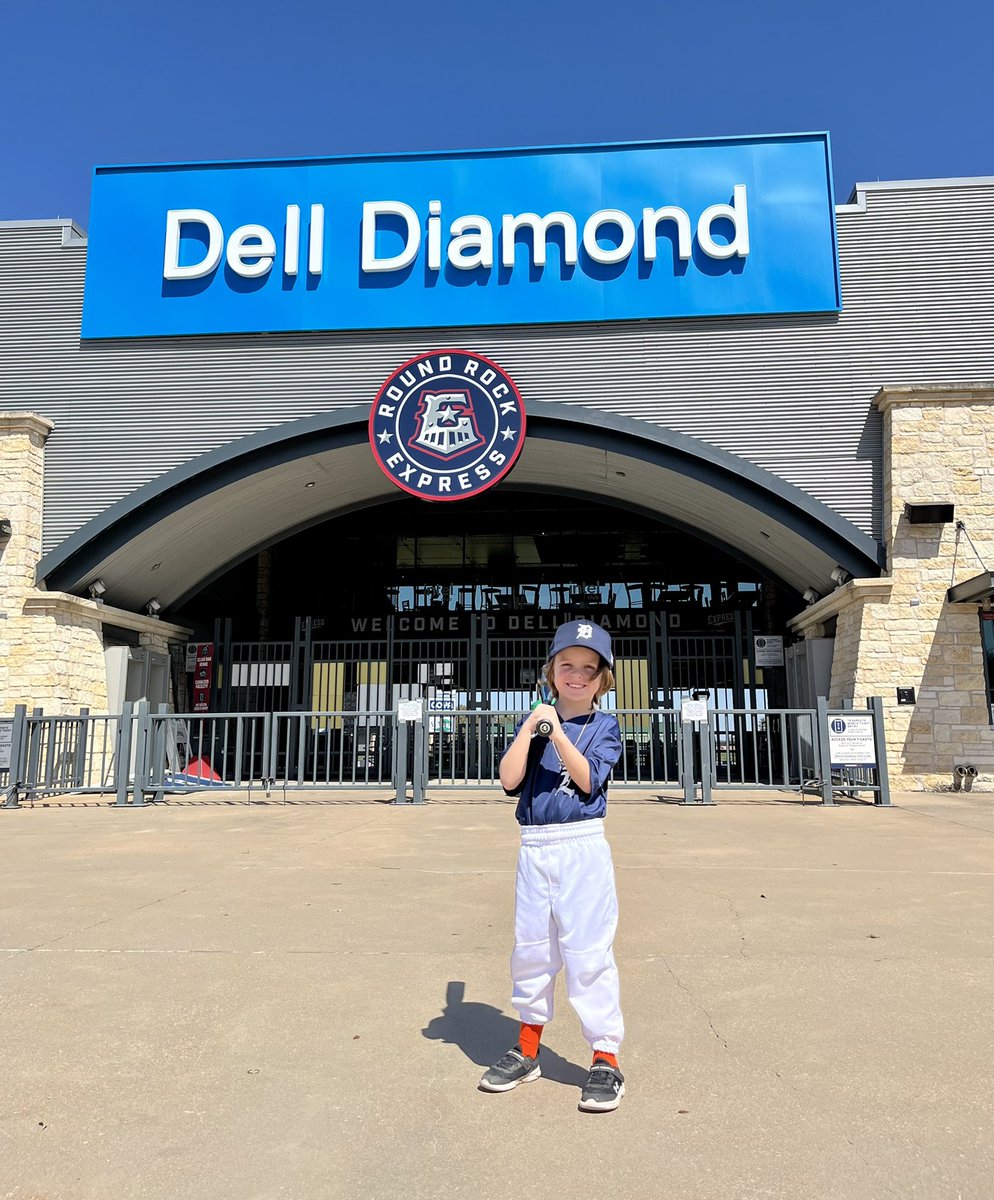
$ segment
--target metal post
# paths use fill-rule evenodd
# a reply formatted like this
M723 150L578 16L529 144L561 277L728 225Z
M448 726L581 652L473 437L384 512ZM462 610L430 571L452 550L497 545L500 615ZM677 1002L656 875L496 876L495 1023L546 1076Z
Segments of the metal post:
M296 730L296 741L297 761L294 781L297 786L301 786L306 782L307 718L303 713L291 722L292 727ZM286 777L289 779L289 769ZM289 753L288 755L288 768L289 766Z
M149 736L147 761L149 773L148 778L153 803L161 803L165 801L165 784L166 774L169 767L169 754L168 749L170 737L167 723L170 705L161 701L157 707L158 720L149 713Z
M89 715L90 711L88 707L80 707L79 722L77 729L77 736L73 750L74 763L73 768L73 781L75 786L83 786L89 781L85 779L89 729Z
M229 711L231 701L232 665L233 652L232 647L232 618L216 618L214 624L214 662L215 682L211 692L210 711Z
M394 783L395 793L393 803L399 804L407 802L406 786L408 739L408 722L400 720L395 716L395 739Z
M711 805L715 803L713 796L712 785L714 769L714 759L712 741L711 710L709 710L707 718L702 722L696 723L700 739L701 777L701 804L706 805Z
M748 706L753 709L757 709L757 671L755 659L755 643L753 609L747 609L745 615L745 649L748 662L749 690L749 697Z
M742 610L736 609L733 614L733 644L734 648L732 665L733 681L733 707L747 707L745 695L745 674L743 668L743 659L747 653L743 632Z
M681 721L681 744L682 751L680 767L681 771L684 797L682 803L687 805L696 803L696 791L693 772L694 761L693 742L693 722Z
M421 720L413 722L412 802L416 804L423 804L425 800L425 776L427 741L425 732L426 722L423 715Z
M233 783L236 787L240 787L244 776L243 762L244 744L244 730L243 719L241 715L235 718L236 730L234 759L235 769ZM252 773L250 768L249 775L249 785L252 781Z
M883 706L882 697L877 696L868 698L867 705L873 715L874 742L877 764L877 780L879 789L874 803L879 806L891 806L889 786L889 776L883 714Z
M823 806L834 806L834 800L828 722L828 705L827 698L820 696L817 699L817 728L815 745L818 751L822 801Z
M133 702L124 702L118 723L116 757L116 806L126 806L128 802L130 764L133 733Z
M266 714L264 721L263 732L265 751L264 757L263 776L267 784L267 788L271 788L275 783L275 771L278 760L278 744L280 725L280 719L273 714Z
M149 710L148 702L143 700L138 703L137 716L135 765L133 791L133 807L142 807L145 803L145 788L150 772L151 744Z
M43 707L35 707L32 711L32 716L27 728L27 735L26 768L22 779L30 790L39 780L39 761L42 747L44 731Z
M11 755L8 773L8 787L2 808L19 808L19 793L23 783L26 747L27 720L25 704L15 705L11 735Z

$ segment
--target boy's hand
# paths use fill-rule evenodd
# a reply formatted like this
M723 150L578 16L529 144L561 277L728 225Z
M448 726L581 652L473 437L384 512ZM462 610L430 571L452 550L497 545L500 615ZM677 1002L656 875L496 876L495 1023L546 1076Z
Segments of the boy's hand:
M560 727L560 723L557 711L553 705L542 703L536 706L531 712L527 724L532 735L538 734L540 723L545 722L553 731Z

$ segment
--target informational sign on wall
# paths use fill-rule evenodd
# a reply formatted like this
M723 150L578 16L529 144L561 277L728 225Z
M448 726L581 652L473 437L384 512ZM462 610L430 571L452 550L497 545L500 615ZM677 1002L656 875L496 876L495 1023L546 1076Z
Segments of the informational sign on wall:
M829 742L831 767L835 769L876 767L877 763L872 714L848 714L844 717L834 716L829 719Z
M374 328L412 328L835 311L841 308L828 134L818 134L327 159L96 167L92 185L82 337L101 338Z
M755 664L757 668L776 667L784 667L784 654L783 637L767 634L754 637L754 646Z

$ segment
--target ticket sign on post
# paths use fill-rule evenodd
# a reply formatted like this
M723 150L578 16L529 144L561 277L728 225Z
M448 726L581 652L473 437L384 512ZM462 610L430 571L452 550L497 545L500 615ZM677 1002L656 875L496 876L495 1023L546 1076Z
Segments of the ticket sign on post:
M829 740L831 768L862 768L877 766L872 714L847 716L834 716L829 719Z
M706 700L700 700L684 699L681 705L681 719L683 723L700 722L704 722L708 720L708 708Z

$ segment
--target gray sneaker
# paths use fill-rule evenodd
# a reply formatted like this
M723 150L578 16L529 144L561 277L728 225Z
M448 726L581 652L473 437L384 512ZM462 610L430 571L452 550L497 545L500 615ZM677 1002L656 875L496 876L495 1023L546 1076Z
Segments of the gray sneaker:
M501 1092L513 1089L519 1084L532 1081L540 1077L541 1071L537 1058L529 1058L522 1053L520 1046L516 1045L484 1073L479 1085L480 1089L490 1092Z
M617 1108L625 1091L624 1078L621 1072L602 1060L598 1060L593 1063L582 1091L579 1107L579 1111L592 1112L610 1111Z

